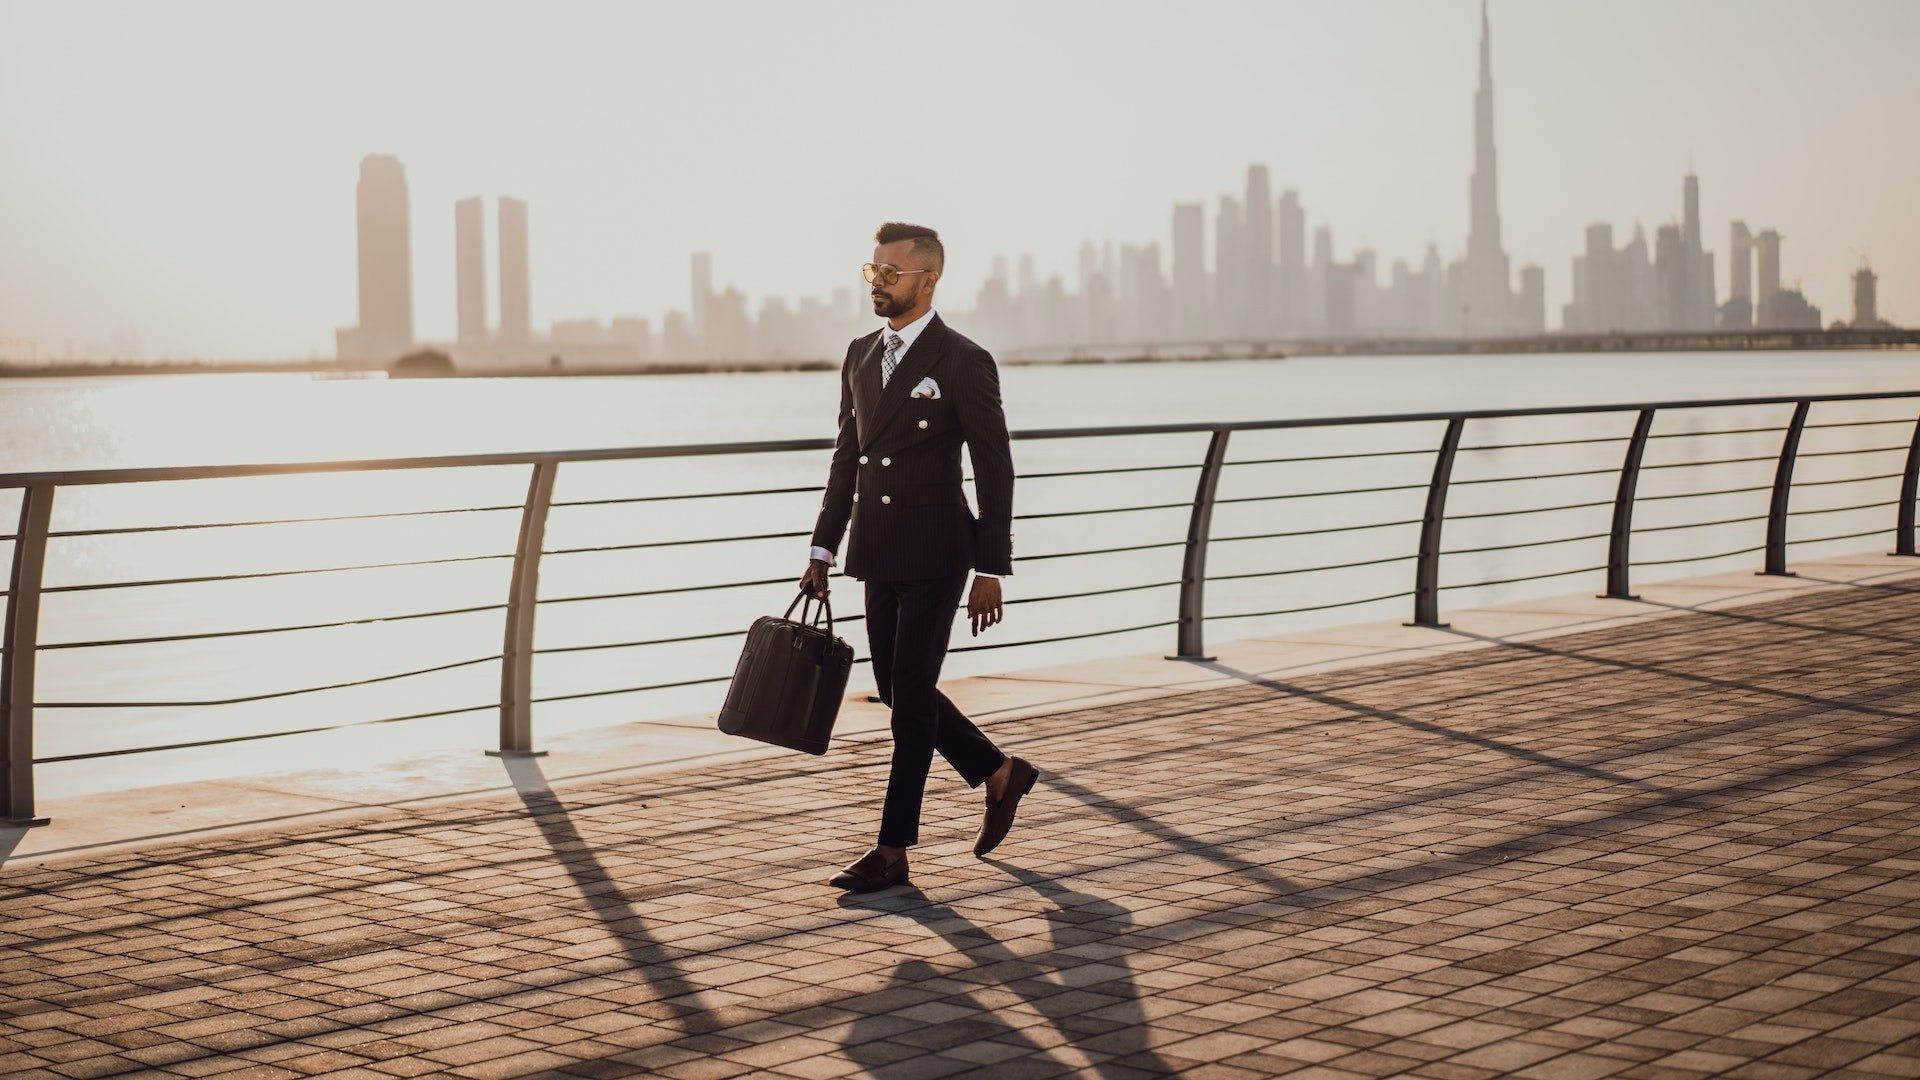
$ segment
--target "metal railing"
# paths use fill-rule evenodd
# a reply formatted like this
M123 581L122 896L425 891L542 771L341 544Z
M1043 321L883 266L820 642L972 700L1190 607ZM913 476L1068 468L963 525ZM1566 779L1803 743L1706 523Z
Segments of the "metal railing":
M755 534L546 550L544 534L552 508L819 492L813 485L559 501L553 497L561 464L828 451L830 438L609 449L277 464L109 469L0 474L0 488L21 488L22 499L13 548L0 666L0 825L35 825L34 765L187 748L498 710L498 755L534 755L533 708L536 704L724 682L731 673L644 685L535 697L532 686L534 656L736 637L745 630L542 648L534 647L535 614L541 605L681 594L795 582L797 575L542 599L537 586L543 556L807 536L805 532ZM1864 538L1887 530L1788 540L1791 517L1886 508L1886 502L1798 511L1790 507L1798 458L1898 452L1897 444L1803 454L1798 449L1805 430L1907 424L1904 418L1808 423L1814 405L1920 398L1914 391L1269 420L1045 429L1013 432L1016 440L1098 439L1188 434L1209 436L1205 456L1196 462L1022 473L1023 480L1199 470L1192 498L1182 501L1018 514L1024 520L1176 509L1188 510L1186 538L1022 555L1025 562L1181 548L1179 578L1014 599L1009 604L1069 600L1180 586L1174 618L1048 637L956 647L951 652L1020 647L1176 627L1176 660L1205 660L1204 622L1322 612L1412 597L1412 625L1440 626L1440 594L1449 589L1497 586L1605 571L1606 597L1631 599L1631 569L1765 552L1763 574L1787 574L1788 545ZM240 637L504 610L502 652L399 673L212 701L52 702L35 700L36 659L43 651ZM38 641L43 594L498 560L513 560L506 602L364 618L144 637L50 643ZM518 542L510 553L231 574L42 586L49 539L490 512L518 512ZM78 486L297 474L503 466L530 466L528 493L520 503L442 509L52 532L55 493ZM215 705L274 699L397 680L497 661L501 672L499 701L298 729L34 758L36 709ZM1638 533L1664 532L1766 521L1764 543L1737 550L1637 562L1632 556L1633 512L1638 502L1769 491L1767 513L1641 528ZM1413 560L1411 589L1266 611L1207 614L1204 603L1206 582L1266 578L1383 565ZM1362 533L1420 524L1418 548L1410 554L1233 574L1208 574L1207 555L1212 544ZM1321 523L1305 529L1213 536L1213 513L1219 505L1424 490L1425 513L1405 520ZM1223 498L1217 494L1225 469L1249 465L1345 462L1433 455L1427 481ZM1439 446L1227 460L1228 440L1237 432L1347 428L1409 423L1445 423ZM1510 517L1612 506L1611 528L1600 533L1446 550L1441 545L1446 521ZM1443 586L1439 572L1443 557L1533 549L1606 539L1606 565ZM1452 487L1610 475L1617 475L1615 498L1448 516L1448 493ZM1626 442L1619 465L1456 480L1453 467L1462 452L1604 445ZM1622 413L1636 417L1630 435L1462 445L1469 424L1477 421ZM1648 496L1636 494L1642 472L1760 461L1776 465L1772 484ZM1652 440L1784 433L1778 454L1644 465L1643 456ZM1654 433L1655 416L1665 411L1793 405L1787 425ZM1901 472L1801 482L1800 487L1900 478L1892 554L1914 556L1916 485L1920 483L1920 422L1916 419Z

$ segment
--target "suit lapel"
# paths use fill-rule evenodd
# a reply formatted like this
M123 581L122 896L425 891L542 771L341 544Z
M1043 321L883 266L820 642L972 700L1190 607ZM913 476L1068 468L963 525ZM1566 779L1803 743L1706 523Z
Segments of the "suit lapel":
M937 312L931 318L899 363L883 390L879 390L881 361L884 351L884 344L871 355L871 387L879 391L877 401L872 408L873 426L869 429L876 438L913 389L944 354L946 342L946 327ZM884 330L877 338L884 341Z
M863 448L869 445L878 429L876 422L878 405L881 394L880 370L884 333L874 332L871 341L856 364L852 373L856 425L859 441Z

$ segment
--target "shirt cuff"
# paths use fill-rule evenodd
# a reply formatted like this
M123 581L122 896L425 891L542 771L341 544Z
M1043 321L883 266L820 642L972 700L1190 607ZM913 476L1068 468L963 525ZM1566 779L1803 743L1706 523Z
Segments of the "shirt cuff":
M834 553L822 547L812 546L809 551L809 559L824 561L830 566L835 565Z
M991 578L998 580L1000 575L985 572L975 569L974 574L976 577Z

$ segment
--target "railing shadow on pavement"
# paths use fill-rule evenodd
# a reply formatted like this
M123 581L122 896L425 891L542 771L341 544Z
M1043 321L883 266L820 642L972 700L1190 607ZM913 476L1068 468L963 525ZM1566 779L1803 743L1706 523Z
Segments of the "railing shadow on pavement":
M673 1025L691 1034L710 1029L715 1020L699 1003L701 988L686 977L667 950L649 935L647 921L622 894L623 885L601 862L592 844L579 833L562 798L551 789L536 758L510 755L501 761L530 819L578 893L583 903L617 943L632 971L641 975L656 992L660 1004L673 999L687 999L671 1006L670 1015L658 1018L660 1023Z

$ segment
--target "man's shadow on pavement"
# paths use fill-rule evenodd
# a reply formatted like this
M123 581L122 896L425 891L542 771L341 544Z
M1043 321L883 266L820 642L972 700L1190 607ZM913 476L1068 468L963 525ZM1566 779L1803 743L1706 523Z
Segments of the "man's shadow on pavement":
M976 1062L992 1074L999 1063L1030 1056L1084 1075L1116 1078L1172 1074L1177 1068L1153 1051L1140 989L1124 956L1090 960L1064 952L1121 933L1135 924L1129 911L1116 903L1073 890L1053 879L995 859L985 860L1054 903L1054 908L1038 913L1049 924L1050 949L1021 956L950 906L929 900L912 887L891 895L905 906L887 908L932 930L974 964L955 972L943 972L917 957L898 962L881 994L898 989L924 989L932 1003L974 1008L976 1013L916 1022L886 1014L864 1014L852 1024L842 1043L844 1053L874 1077L921 1075L913 1062L926 1054L965 1044L975 1049L960 1059ZM992 1001L979 1001L973 991L953 994L942 984L971 983L1002 1001L1009 991L1044 1019L1035 1023L1024 1011L1002 1016ZM1063 1045L1103 1059L1090 1065L1076 1055L1063 1060L1053 1049ZM981 1048L994 1043L1008 1048L1000 1058L980 1054ZM858 897L846 897L842 906L867 907ZM1031 1028L1050 1032L1037 1038L1027 1034Z

